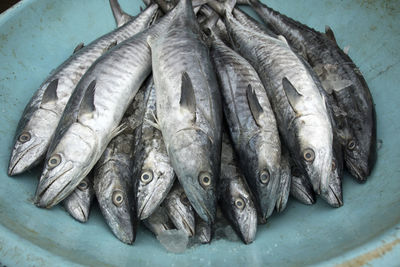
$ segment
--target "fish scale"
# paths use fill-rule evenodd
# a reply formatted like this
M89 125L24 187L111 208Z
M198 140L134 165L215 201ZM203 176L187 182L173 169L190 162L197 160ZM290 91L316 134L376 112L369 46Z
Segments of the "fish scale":
M36 165L44 157L49 144L68 101L73 91L81 78L95 61L102 55L113 42L121 42L148 27L150 22L158 8L157 4L149 7L135 19L121 27L97 39L79 50L52 72L46 80L40 87L28 104L17 127L14 143L15 143L11 157L9 167L9 174L12 175L20 173ZM58 79L58 83L56 89L56 98L44 104L42 102L43 95L51 82ZM30 133L31 139L26 144L18 141L19 136L24 133ZM36 148L25 155L21 162L22 153L37 144ZM47 132L40 132L39 128L46 128ZM34 114L40 112L40 117Z

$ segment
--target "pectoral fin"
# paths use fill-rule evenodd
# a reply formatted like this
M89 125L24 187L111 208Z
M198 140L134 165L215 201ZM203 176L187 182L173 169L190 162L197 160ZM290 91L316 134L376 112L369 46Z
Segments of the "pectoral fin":
M49 83L49 84L43 94L42 98L41 105L44 105L50 102L56 101L58 99L57 95L58 79L56 79Z
M94 98L96 84L96 80L93 80L89 85L85 92L85 94L80 105L79 111L78 118L86 114L90 114L94 112L95 111Z
M260 118L263 112L263 108L261 106L253 89L252 90L252 86L249 84L246 91L248 103L253 117L256 123L260 126Z
M181 109L185 109L190 112L193 117L192 119L193 123L196 119L196 102L194 90L192 82L190 78L186 72L182 72L181 85L181 90L180 105Z
M104 54L117 45L117 41L113 41L113 42L108 45L110 46L108 46L103 50L103 54Z
M287 97L289 103L295 113L298 113L295 108L299 101L301 101L301 98L302 96L296 89L289 80L285 77L282 79L282 83L283 89Z

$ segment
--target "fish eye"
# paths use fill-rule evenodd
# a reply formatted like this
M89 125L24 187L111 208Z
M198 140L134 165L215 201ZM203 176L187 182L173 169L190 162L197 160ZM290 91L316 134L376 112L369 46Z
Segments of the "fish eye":
M187 197L185 193L183 193L180 195L180 199L181 203L185 205L186 206L190 205L190 202Z
M146 171L144 171L141 176L140 179L142 183L147 184L151 182L153 178L153 172L148 170Z
M211 185L211 175L207 172L203 172L201 173L200 173L199 177L199 181L203 188L205 188Z
M236 207L240 209L241 210L243 210L245 206L245 204L244 200L240 197L238 197L235 201L234 203Z
M87 182L88 181L83 180L79 183L78 188L78 189L82 191L86 190L89 186Z
M353 150L355 148L356 144L354 140L350 140L347 145L347 147L349 150Z
M21 143L24 143L30 140L31 138L31 134L29 132L25 132L21 134L18 139Z
M48 162L48 166L50 169L54 168L60 164L61 162L61 156L59 154L55 154L49 158Z
M315 154L313 150L309 148L307 149L305 149L303 153L303 158L308 162L313 162L315 158Z
M123 203L124 199L123 193L121 191L117 190L113 192L112 197L113 204L118 207Z
M260 178L261 183L265 184L269 184L268 183L270 179L270 174L268 170L264 170L266 171L262 171L259 178Z

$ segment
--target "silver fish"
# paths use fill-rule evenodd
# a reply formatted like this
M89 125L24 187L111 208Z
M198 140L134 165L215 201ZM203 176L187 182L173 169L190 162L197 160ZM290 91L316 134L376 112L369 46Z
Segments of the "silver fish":
M135 144L139 138L141 124L144 116L146 97L148 95L149 85L145 83L135 96L134 100L122 122L126 127L123 132L113 138L96 164L94 174L94 188L100 209L108 225L116 237L124 243L131 244L134 242L136 235L137 221L136 198L135 189L136 185L133 179L133 171L134 167L133 152Z
M278 191L276 204L276 208L277 212L281 212L286 208L289 196L291 184L291 180L292 176L291 174L290 157L289 153L286 147L282 146L281 165L280 163L281 169L280 176L281 174L280 182L278 187Z
M153 26L118 45L101 58L91 67L80 81L67 106L48 151L46 162L36 193L36 202L39 207L50 208L66 197L77 185L90 170L102 154L110 140L122 130L123 126L119 125L124 113L141 85L151 71L151 52L147 42L148 37L161 31L169 24L171 17L175 15L174 9Z
M153 212L163 201L173 185L175 178L175 174L169 159L162 136L161 131L154 126L155 122L156 106L156 94L153 81L151 79L151 85L149 99L148 98L142 129L141 140L136 148L135 164L140 168L137 179L138 183L137 195L138 217L142 220L150 216Z
M63 206L68 213L75 219L80 222L84 223L88 220L91 206L92 202L94 198L94 193L93 184L90 177L85 177L80 183L77 187L63 202Z
M152 20L158 8L158 5L152 5L139 15L136 19L132 20L123 26L97 39L86 46L79 45L76 52L55 70L49 76L43 83L31 99L24 111L17 128L8 171L9 175L13 175L21 173L38 164L42 161L48 148L64 110L71 95L81 78L95 61L108 50L116 44L147 28Z
M254 66L260 76L274 111L280 132L292 156L306 171L316 193L329 191L329 178L331 174L332 158L332 142L333 136L331 124L325 101L318 86L310 73L296 54L292 51L284 38L274 38L241 25L230 12L225 12L225 22L230 36L236 50Z
M181 185L177 181L174 186L169 193L166 198L163 205L166 209L168 215L171 220L175 226L179 230L184 230L188 236L194 236L195 232L195 213Z
M257 212L250 191L240 170L231 144L228 136L224 134L223 137L221 163L221 175L219 183L219 200L221 209L236 231L245 244L251 243L254 241L257 229Z
M215 217L216 203L216 186L219 175L220 162L221 130L221 107L219 91L213 67L210 61L207 48L201 37L201 32L194 15L190 0L181 0L174 10L178 10L179 15L175 16L168 28L156 38L149 40L152 51L153 69L153 76L156 87L157 107L157 116L168 153L176 174L188 197L193 207L203 220L212 223Z
M321 80L323 87L327 93L335 103L338 109L335 113L335 118L339 127L335 129L337 130L343 146L345 163L351 174L360 181L365 181L367 177L371 172L376 160L376 115L373 100L370 91L366 82L360 71L351 59L338 45L335 37L331 28L327 26L325 33L321 33L309 27L283 15L268 7L257 0L249 0L250 4L261 18L277 32L285 36L293 47L309 62Z
M263 85L256 72L252 66L243 58L234 51L228 47L214 34L210 32L211 46L211 55L215 65L221 88L224 112L233 144L239 156L238 161L249 185L257 201L258 208L262 217L269 217L272 213L275 207L278 186L280 179L280 160L281 152L279 135L274 114L271 107Z

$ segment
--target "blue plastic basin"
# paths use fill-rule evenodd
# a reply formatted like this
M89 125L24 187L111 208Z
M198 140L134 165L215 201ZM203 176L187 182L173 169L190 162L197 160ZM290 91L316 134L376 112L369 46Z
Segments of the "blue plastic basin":
M270 6L321 31L328 25L332 27L341 46L350 46L350 55L362 71L371 89L376 105L378 124L378 139L382 142L376 167L367 183L360 185L346 175L344 182L344 207L333 210L322 201L311 207L304 206L291 200L286 211L282 214L273 216L265 226L259 226L256 241L247 246L238 241L217 240L208 245L194 247L179 255L168 253L149 232L141 228L134 246L124 245L112 235L97 208L93 210L89 223L83 224L76 222L59 207L49 210L35 208L32 201L40 169L12 178L7 176L6 172L15 129L24 107L32 95L51 70L63 62L80 42L87 43L114 28L114 23L107 0L64 1L48 0L25 0L0 16L0 249L0 265L55 266L59 265L124 266L192 266L196 265L235 266L289 266L310 265L329 266L333 265L348 266L372 265L377 266L400 266L400 131L399 100L400 92L398 88L400 72L400 3L396 0L377 1L363 0L343 1L321 0L268 0ZM139 12L140 0L121 0L121 5L133 15Z

